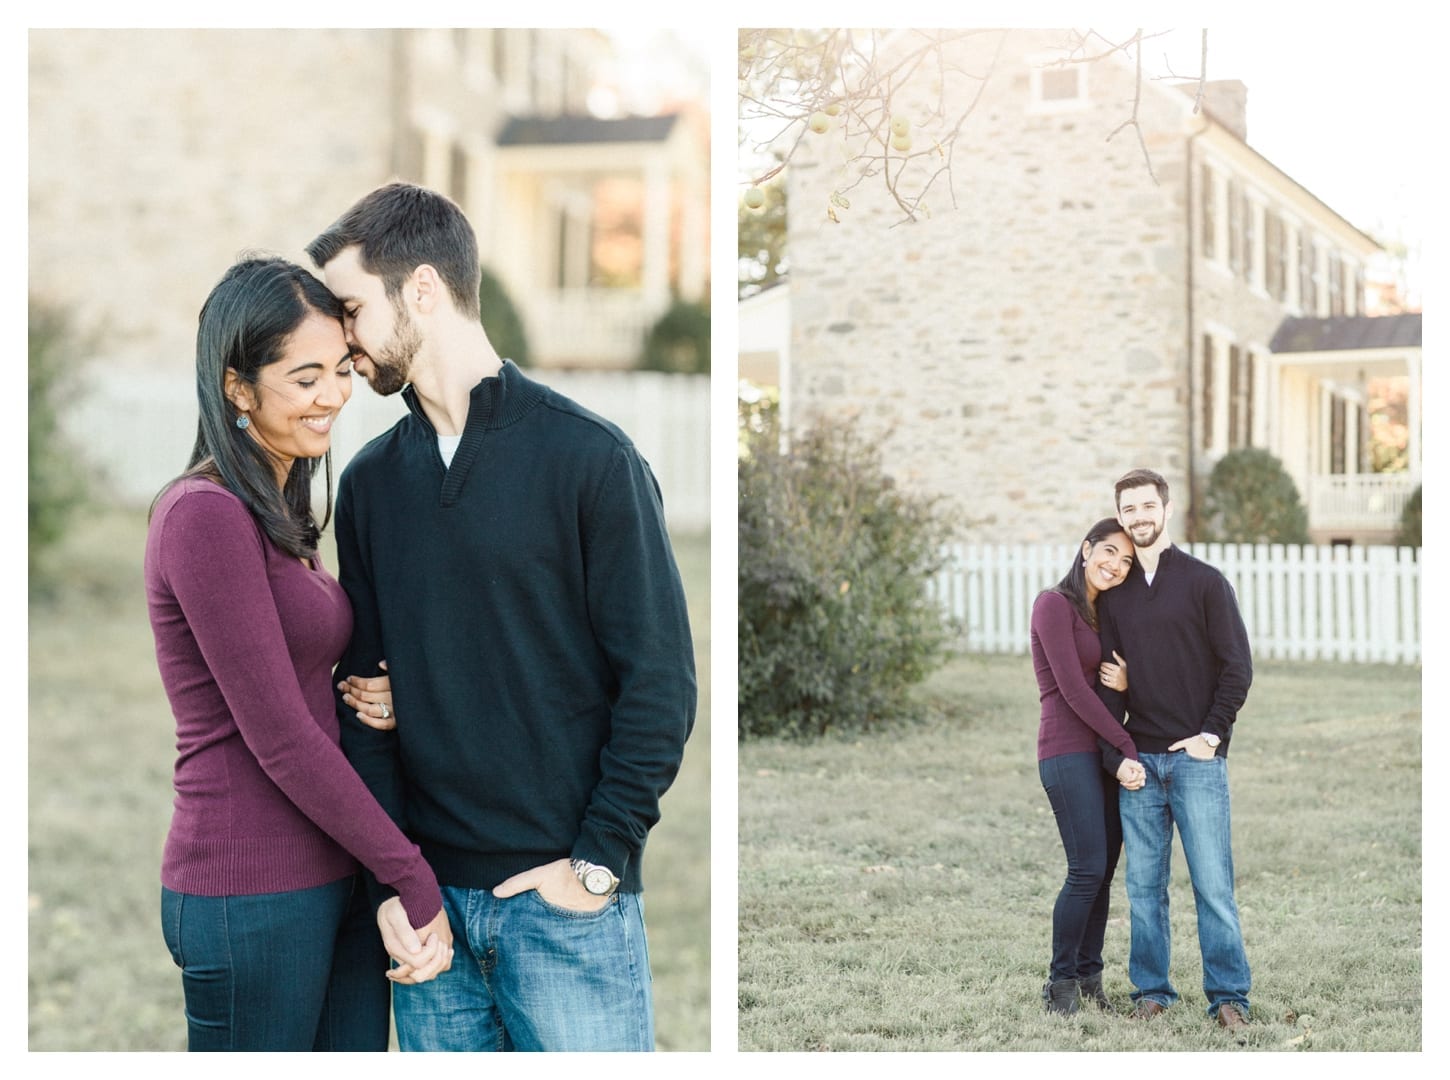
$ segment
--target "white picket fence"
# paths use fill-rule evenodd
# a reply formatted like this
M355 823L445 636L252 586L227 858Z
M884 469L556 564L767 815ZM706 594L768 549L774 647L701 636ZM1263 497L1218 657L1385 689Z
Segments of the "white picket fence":
M1401 663L1417 663L1421 660L1420 549L1379 546L1348 547L1232 544L1191 544L1179 546L1221 570L1233 585L1256 658ZM989 653L1025 653L1030 649L1029 623L1032 604L1039 591L1061 580L1075 554L1075 546L955 544L948 547L949 563L929 584L930 594L963 625L967 651Z
M197 409L191 373L119 372L98 366L87 373L85 395L68 403L62 421L69 435L93 467L102 486L119 501L146 505L159 489L185 466L195 437ZM659 479L669 528L684 532L699 532L709 528L709 376L644 372L583 372L530 370L528 374L618 425L634 442ZM333 462L335 475L365 443L394 423L407 410L399 395L379 398L359 379L333 430Z

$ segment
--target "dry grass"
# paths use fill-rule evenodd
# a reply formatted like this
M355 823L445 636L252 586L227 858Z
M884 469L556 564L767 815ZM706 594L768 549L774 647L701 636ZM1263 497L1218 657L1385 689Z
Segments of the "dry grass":
M1036 770L1037 689L1026 657L966 657L952 663L927 685L938 719L932 724L850 740L746 743L740 747L739 1029L741 1050L1209 1050L1235 1047L1205 1018L1191 888L1177 848L1172 885L1174 979L1181 1003L1151 1024L1130 1024L1118 1016L1082 1015L1066 1020L1045 1015L1038 995L1047 969L1052 903L1065 871L1060 843ZM1420 671L1389 666L1264 664L1260 666L1230 759L1238 900L1254 979L1249 1050L1419 1050L1421 1045ZM1105 950L1107 993L1127 1010L1128 908L1119 874Z

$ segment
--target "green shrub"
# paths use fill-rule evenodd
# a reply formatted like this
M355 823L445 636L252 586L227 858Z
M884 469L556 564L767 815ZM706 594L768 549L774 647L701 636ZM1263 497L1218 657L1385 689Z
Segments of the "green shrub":
M490 343L500 358L513 360L520 368L530 366L530 356L526 333L520 315L500 280L489 269L483 268L479 292L481 319Z
M700 303L676 299L649 331L638 365L639 369L675 373L708 373L710 369L710 315L708 307Z
M45 305L31 298L28 307L28 474L29 496L28 544L31 589L42 591L51 583L43 562L44 553L62 537L71 515L83 502L87 493L86 476L74 449L62 433L57 412L63 399L73 394L85 347L67 314L61 309Z
M1422 486L1418 485L1402 510L1398 530L1394 542L1398 546L1422 547Z
M1229 452L1220 459L1212 471L1205 495L1202 539L1219 542L1304 544L1309 542L1307 512L1294 483L1277 458L1263 449L1245 448Z
M925 594L926 581L942 566L950 528L932 500L903 493L882 471L879 453L846 423L821 423L806 432L792 432L790 450L781 452L771 410L761 410L742 430L745 446L739 462L738 538L739 542L739 738L771 734L810 736L832 731L859 731L912 715L905 691L942 662L951 629L938 606Z

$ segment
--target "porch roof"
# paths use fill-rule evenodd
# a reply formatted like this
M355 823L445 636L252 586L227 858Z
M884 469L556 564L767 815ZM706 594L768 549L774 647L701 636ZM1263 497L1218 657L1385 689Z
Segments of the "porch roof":
M663 142L668 139L678 118L678 113L660 116L636 116L608 119L584 115L572 115L537 117L511 117L496 140L499 146L532 146L630 142Z
M1422 343L1422 313L1385 316L1291 317L1281 323L1270 344L1271 352L1278 353L1330 352L1354 350L1369 350L1420 347Z

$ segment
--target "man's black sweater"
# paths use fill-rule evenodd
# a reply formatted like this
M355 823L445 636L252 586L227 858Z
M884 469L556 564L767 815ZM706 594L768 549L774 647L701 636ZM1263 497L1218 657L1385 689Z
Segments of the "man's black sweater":
M1099 694L1120 720L1127 708L1127 729L1140 753L1166 753L1171 744L1204 732L1220 736L1217 756L1226 756L1237 713L1244 704L1253 677L1249 639L1230 584L1219 570L1172 545L1161 552L1152 586L1136 561L1123 583L1098 595L1097 608L1103 657L1110 658L1115 649L1127 663L1128 685L1126 696L1099 685ZM1123 756L1109 744L1101 743L1105 769L1115 771Z
M376 796L421 848L441 884L487 890L516 873L568 856L606 865L620 877L622 891L641 890L640 858L662 796L677 772L697 706L693 651L682 586L666 532L658 487L647 465L619 429L506 364L474 389L460 445L445 469L435 431L409 386L403 393L411 413L357 454L340 478L335 516L340 579L354 606L355 633L338 673L370 675L387 659L398 725L391 733L368 729L339 701L344 750Z

